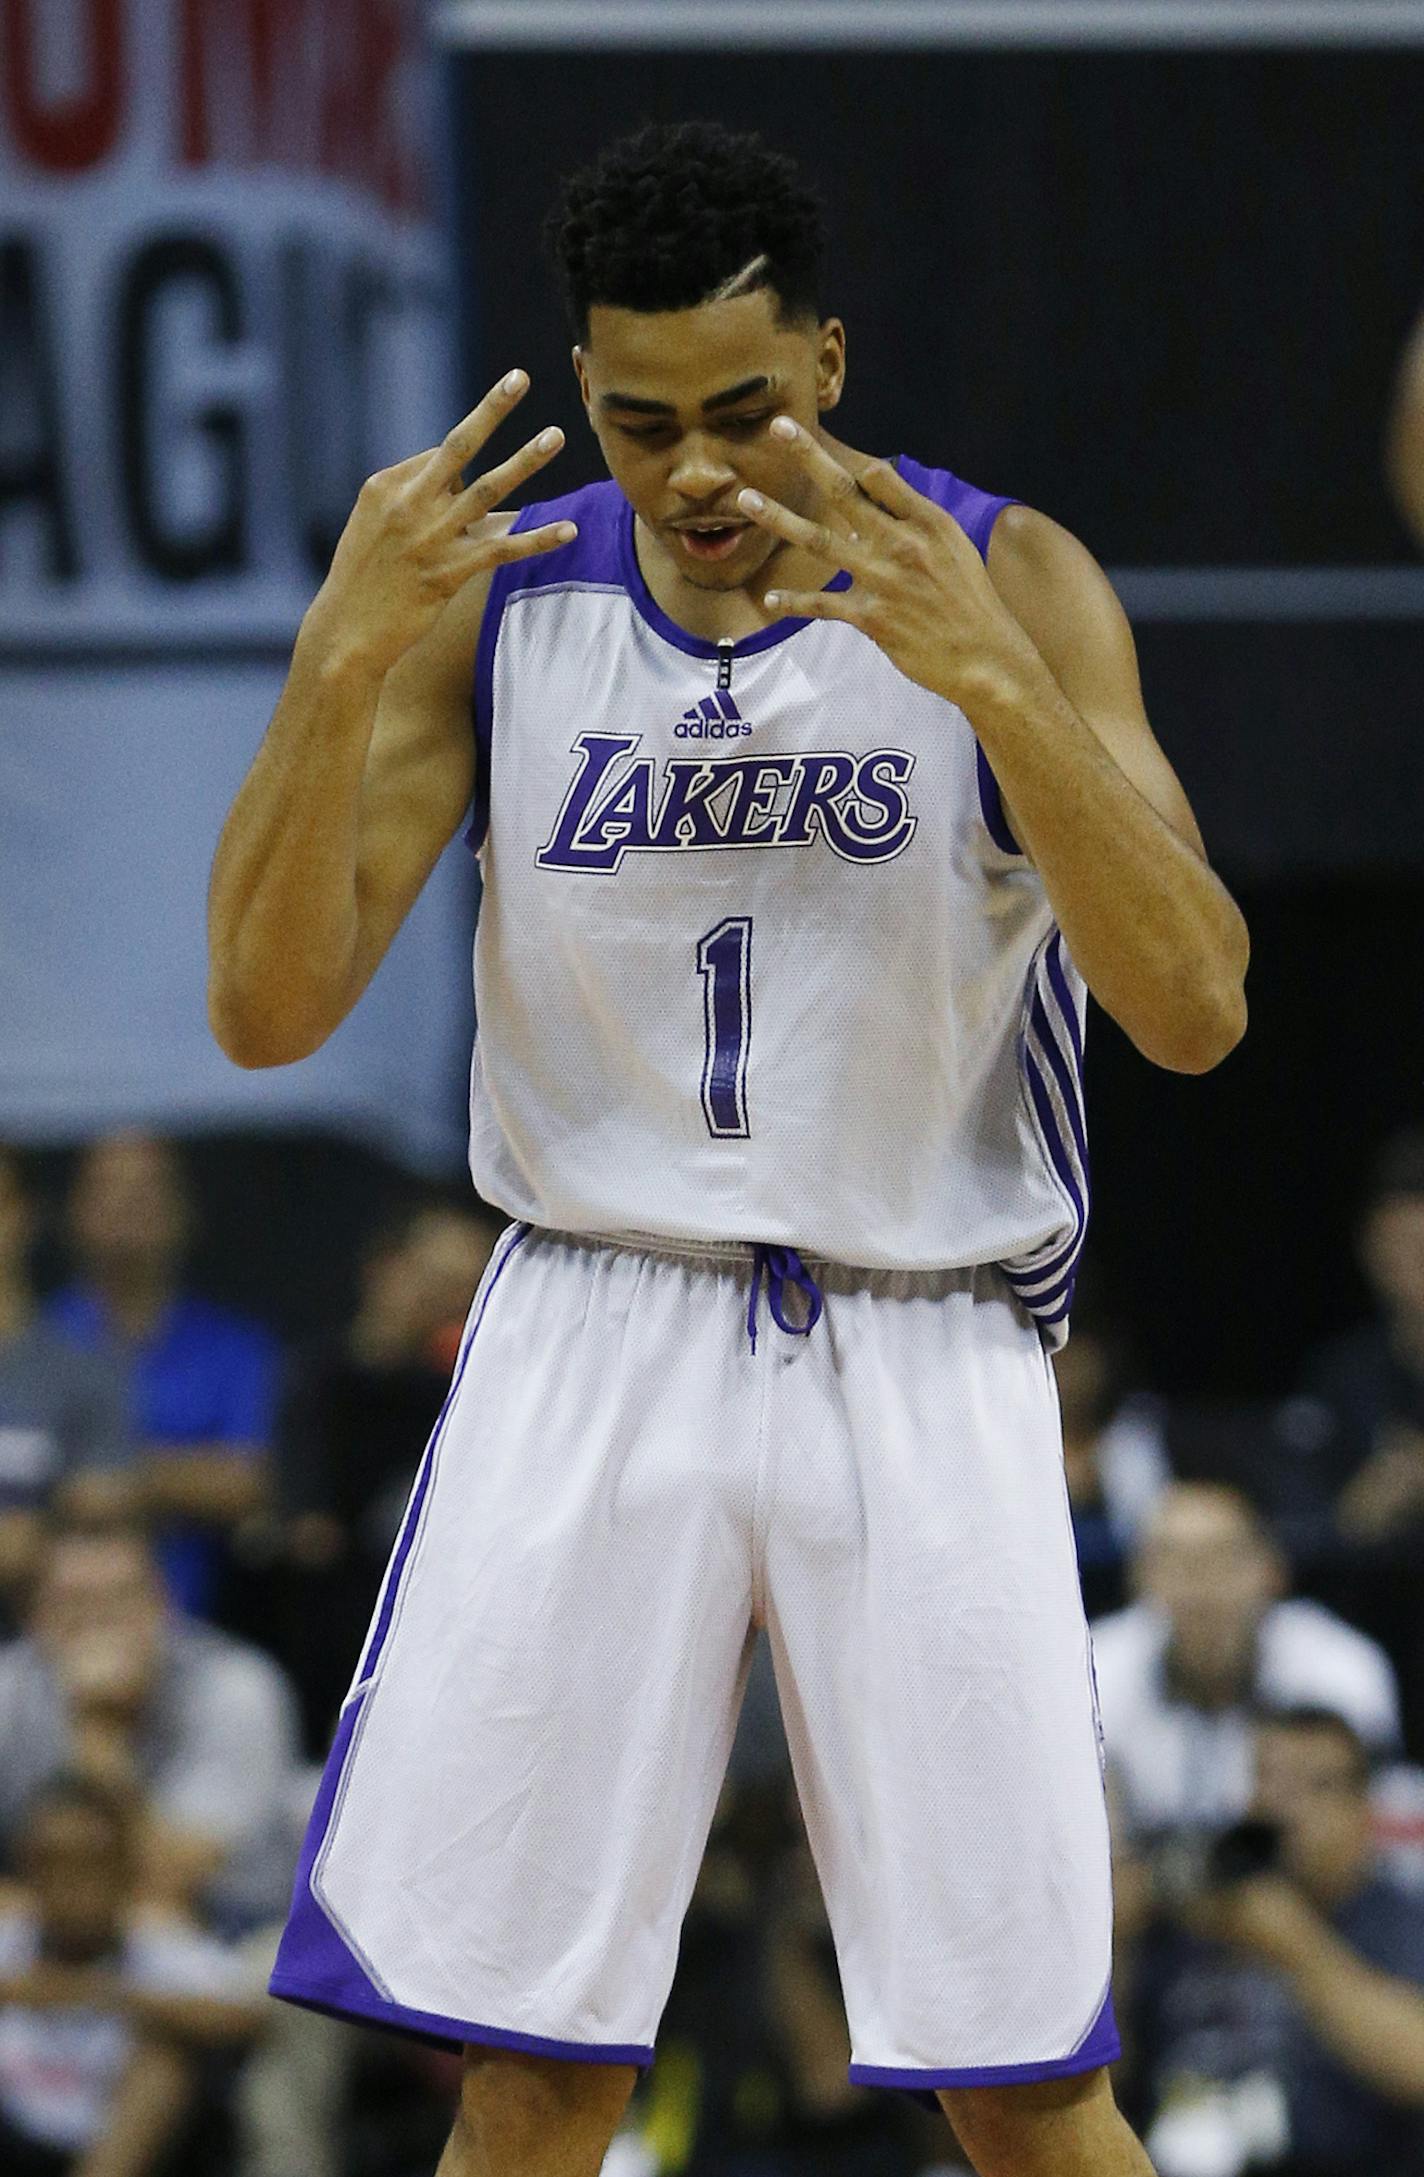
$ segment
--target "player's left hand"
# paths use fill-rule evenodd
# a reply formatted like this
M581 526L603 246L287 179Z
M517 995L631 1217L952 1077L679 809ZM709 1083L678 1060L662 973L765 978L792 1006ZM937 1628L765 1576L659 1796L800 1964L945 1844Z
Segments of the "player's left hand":
M791 418L776 417L769 434L791 454L819 494L818 518L808 519L758 492L743 488L737 502L742 513L786 542L853 576L849 589L787 592L772 585L762 599L770 617L789 616L840 620L865 632L908 678L956 703L970 702L978 689L1045 668L1032 641L997 595L978 552L952 516L906 482L887 460L871 459L851 470Z

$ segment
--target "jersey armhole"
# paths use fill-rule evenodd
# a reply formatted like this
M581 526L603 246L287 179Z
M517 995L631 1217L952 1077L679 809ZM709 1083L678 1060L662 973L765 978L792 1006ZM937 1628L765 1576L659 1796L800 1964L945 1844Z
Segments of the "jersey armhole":
M1006 854L1022 858L1023 851L1009 824L999 784L981 744L976 736L976 772L981 814L993 844ZM975 541L987 569L989 544L995 522L1006 507L1023 503L1011 498L1005 498L993 503L983 526L982 543L976 536Z
M483 845L489 823L489 782L494 722L493 682L496 651L504 608L526 564L515 560L498 566L493 573L482 613L476 648L471 706L472 728L476 745L476 775L470 822L463 836L466 845L477 857ZM536 524L545 509L537 502L520 509L508 533L512 535Z

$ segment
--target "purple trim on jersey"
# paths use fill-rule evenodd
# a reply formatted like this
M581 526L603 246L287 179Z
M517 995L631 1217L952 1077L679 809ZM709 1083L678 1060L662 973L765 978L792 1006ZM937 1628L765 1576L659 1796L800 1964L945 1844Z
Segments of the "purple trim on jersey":
M1084 1062L1083 1040L1076 1004L1068 983L1062 960L1062 930L1055 930L1048 947L1046 955L1049 977L1067 1024L1073 1047L1075 1061L1080 1077Z
M1070 2076L1110 2064L1121 2055L1121 2042L1113 2011L1110 1987L1093 2023L1078 2048L1065 2057L1035 2063L922 2070L890 2068L852 2064L848 2073L853 2084L906 2089L922 2093L936 2088L1006 2084Z
M905 481L952 515L986 562L993 525L1005 507L1021 503L1014 498L987 493L944 470L934 470L901 455L894 464ZM982 819L995 845L1004 853L1019 856L1023 852L1007 821L1000 788L981 746L976 742L976 771Z
M976 773L981 812L984 824L995 844L1003 853L1020 856L1022 851L1008 822L997 780L980 743L976 740Z
M1081 1164L1086 1175L1088 1157L1085 1124L1082 1103L1082 1085L1076 1069L1062 1048L1054 1031L1040 991L1035 990L1031 1005L1031 1016L1040 1044L1057 1080Z
M563 520L574 520L579 534L567 546L498 567L492 576L477 643L472 708L478 759L474 806L464 842L478 853L488 828L490 759L494 721L493 686L494 661L504 609L511 596L528 590L575 582L620 584L616 537L618 509L626 503L616 485L606 480L552 501L531 503L518 511L511 534Z
M1055 1168L1072 1200L1080 1223L1085 1223L1085 1204L1072 1164L1058 1127L1050 1096L1040 1068L1032 1052L1028 1051L1026 1055L1026 1069L1031 1097Z

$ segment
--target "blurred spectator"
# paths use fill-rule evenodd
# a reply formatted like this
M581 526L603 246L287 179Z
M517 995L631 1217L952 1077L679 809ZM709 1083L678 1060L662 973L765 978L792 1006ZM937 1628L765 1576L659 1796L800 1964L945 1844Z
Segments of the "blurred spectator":
M1378 1638L1391 1654L1403 1686L1409 1739L1416 1756L1424 1754L1424 1618L1420 1604L1418 1570L1424 1545L1424 1129L1398 1135L1385 1145L1374 1170L1359 1232L1359 1257L1377 1306L1374 1319L1322 1348L1312 1359L1288 1416L1298 1452L1290 1471L1290 1501L1283 1527L1302 1572L1316 1590Z
M1395 505L1420 547L1424 549L1424 315L1416 321L1402 358L1388 428L1386 448L1386 472Z
M299 1689L309 1751L322 1753L351 1677L421 1455L444 1404L463 1326L498 1230L498 1222L480 1207L418 1206L378 1234L363 1260L357 1316L343 1336L308 1348L292 1362L276 1433L275 1484L292 1578L278 1612L284 1623L277 1646Z
M1283 1557L1245 1496L1223 1483L1173 1483L1148 1521L1132 1574L1138 1600L1093 1625L1093 1645L1105 1750L1118 1798L1119 1827L1134 1837L1186 1828L1222 1826L1242 1814L1251 1790L1251 1709L1305 1703L1327 1706L1346 1716L1373 1751L1393 1750L1398 1740L1397 1700L1391 1664L1374 1642L1315 1602L1281 1599L1287 1578Z
M212 1609L219 1562L218 1540L261 1505L279 1354L269 1334L184 1289L183 1272L194 1209L174 1145L139 1133L123 1133L95 1142L81 1158L70 1197L69 1223L78 1279L50 1303L47 1320L87 1347L116 1357L130 1374L135 1423L144 1444L139 1470L147 1512L159 1525L163 1572L176 1602L200 1616Z
M1143 1950L1137 1983L1135 2048L1152 2121L1146 2144L1162 2177L1232 2177L1246 2169L1289 2177L1417 2177L1424 2164L1424 1898L1397 1885L1377 1866L1371 1840L1368 1748L1347 1722L1323 1709L1303 1709L1258 1722L1252 1819L1221 1838L1163 1908Z
M123 1796L75 1774L54 1777L25 1812L18 1839L21 1884L0 1894L0 2167L7 2177L144 2177L164 2163L186 2129L202 2088L204 2052L241 2046L259 2031L263 2011L243 1970L221 1947L182 1918L136 1905L134 1823Z
M0 1852L13 1856L26 1803L53 1776L71 1767L133 1794L143 1805L144 1893L208 1915L222 1933L241 1933L284 1911L294 1858L291 1806L296 1745L294 1705L281 1671L268 1657L170 1609L143 1528L115 1520L96 1528L59 1528L46 1547L27 1634L0 1647Z
M1053 1359L1062 1421L1066 1476L1084 1606L1090 1619L1126 1603L1128 1564L1145 1519L1170 1479L1170 1467L1154 1401L1125 1395L1126 1354L1123 1339L1094 1285L1086 1281L1076 1290L1072 1337Z
M738 1793L725 1792L684 1930L677 1974L659 2037L659 2059L635 2106L631 2134L647 2155L645 2169L694 2177L908 2177L923 2164L916 2147L925 2137L908 2097L859 2089L847 2080L850 2044L831 1937L808 1845L787 1795L773 1818L759 1800L759 1818L770 1822L766 1838L751 1840ZM936 2113L930 2135L939 2154L950 2146L944 2119ZM623 2158L629 2171L638 2168L630 2149Z
M110 1361L88 1353L38 1315L30 1282L29 1259L36 1223L22 1165L13 1150L0 1143L0 1637L14 1633L36 1562L44 1511L59 1480L83 1468L122 1465L131 1455L122 1372Z
M1302 1391L1318 1408L1324 1425L1312 1476L1322 1548L1338 1542L1374 1544L1396 1535L1424 1533L1424 1131L1412 1131L1390 1140L1376 1165L1359 1230L1359 1260L1376 1301L1375 1319L1323 1347L1308 1364Z

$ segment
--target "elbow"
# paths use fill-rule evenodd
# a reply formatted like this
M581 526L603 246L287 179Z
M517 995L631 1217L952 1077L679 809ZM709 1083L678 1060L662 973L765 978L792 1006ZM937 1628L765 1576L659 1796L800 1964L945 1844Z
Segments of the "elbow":
M1168 1024L1133 1039L1144 1056L1164 1070L1190 1075L1203 1075L1218 1066L1244 1038L1248 1022L1248 1010L1243 986L1236 981L1221 990L1203 994L1192 1003L1179 1006Z
M208 992L208 1021L215 1041L230 1061L244 1070L260 1070L292 1064L310 1055L325 1039L325 1033L300 1033L291 1025L260 1015L255 1009L243 1006L216 978L210 980Z

